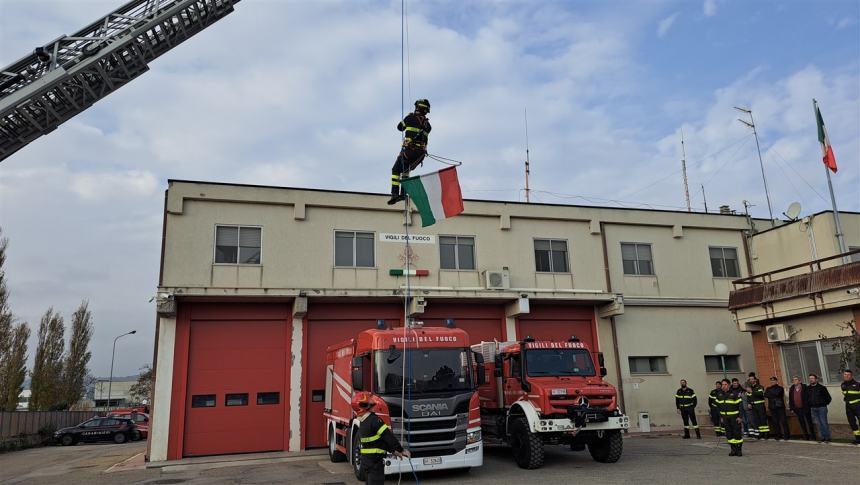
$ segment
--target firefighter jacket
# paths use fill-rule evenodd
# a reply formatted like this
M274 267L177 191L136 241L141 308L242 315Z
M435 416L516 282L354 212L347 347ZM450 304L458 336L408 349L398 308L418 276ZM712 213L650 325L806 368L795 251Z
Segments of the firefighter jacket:
M830 404L832 398L829 393L829 392L825 386L816 383L815 385L809 385L807 388L808 405L810 408L821 407L825 407Z
M742 397L743 391L738 388L733 388L726 391L718 390L716 400L721 415L730 418L736 418L740 416L743 399Z
M709 409L713 409L718 408L717 398L717 394L721 391L718 389L714 389L710 391L709 395L708 406L709 404Z
M432 128L426 116L420 115L413 112L407 115L397 126L398 131L405 132L404 139L404 146L410 145L418 147L426 147L428 140L428 136Z
M845 403L848 405L856 405L860 404L860 382L853 379L847 382L842 381L841 388L843 394Z
M675 398L676 409L694 409L697 404L697 398L694 390L688 387L686 388L680 388L676 391Z
M765 390L764 394L767 399L768 403L768 408L772 409L785 408L785 403L784 398L785 392L784 388L778 385L779 384L774 384Z
M361 453L364 457L368 455L383 458L387 453L402 452L403 448L387 424L374 413L370 412L363 418L359 427L359 434L361 445Z
M753 386L752 385L749 392L746 392L748 404L753 405L764 404L765 400L765 389L759 384L757 384Z

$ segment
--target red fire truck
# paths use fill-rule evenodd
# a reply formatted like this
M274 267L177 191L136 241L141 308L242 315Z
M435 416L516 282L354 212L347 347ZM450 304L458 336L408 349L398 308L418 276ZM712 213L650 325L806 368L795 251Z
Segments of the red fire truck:
M438 469L482 466L483 450L477 385L485 381L482 356L470 350L467 332L460 329L444 327L422 327L417 324L407 328L363 330L357 337L327 348L325 410L329 456L335 462L350 460L358 480L365 480L365 475L360 466L360 449L357 420L350 404L355 391L370 391L377 403L375 413L389 425L404 447L411 451L412 458L400 460L387 458L385 474Z
M522 342L483 342L472 347L483 355L487 372L492 374L487 383L479 387L483 435L486 443L501 442L511 445L517 464L522 468L533 469L544 465L544 444L565 444L575 451L585 450L586 445L595 461L609 463L616 462L622 454L622 430L629 428L629 419L618 409L616 389L602 378L606 373L601 354L594 354L587 344L574 337L565 342L539 341L526 337ZM599 367L594 366L594 356L598 357Z

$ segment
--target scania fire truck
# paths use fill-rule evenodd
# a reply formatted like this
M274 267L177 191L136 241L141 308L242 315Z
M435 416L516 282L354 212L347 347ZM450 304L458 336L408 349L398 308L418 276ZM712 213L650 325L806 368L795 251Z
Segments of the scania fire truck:
M483 342L473 346L473 350L482 353L489 378L487 383L479 387L483 435L486 443L501 442L511 446L517 464L522 468L533 469L544 465L544 444L568 444L573 451L582 451L587 446L594 460L607 463L617 462L622 452L622 430L629 428L629 419L618 408L616 389L602 378L606 373L601 354L593 354L587 344L572 336L568 341L538 341L528 337L519 342ZM599 367L594 364L594 356L598 357Z
M376 403L375 413L389 425L404 447L410 450L412 458L400 460L387 457L385 469L386 474L427 470L482 466L483 450L477 385L485 380L482 356L470 350L467 332L460 329L443 327L421 327L416 324L405 329L401 328L364 330L357 337L327 348L325 409L328 448L330 459L335 462L350 460L358 480L365 480L365 475L360 465L359 423L350 405L353 394L358 391L370 391Z

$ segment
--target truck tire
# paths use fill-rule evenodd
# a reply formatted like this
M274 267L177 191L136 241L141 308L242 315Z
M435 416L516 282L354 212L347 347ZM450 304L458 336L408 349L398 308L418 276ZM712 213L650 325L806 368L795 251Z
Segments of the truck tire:
M614 463L618 461L622 455L623 443L623 438L619 430L613 430L605 433L603 438L599 439L588 444L589 451L594 460L601 463Z
M352 434L351 439L351 448L350 448L352 460L352 465L355 476L358 480L362 482L366 481L366 475L365 471L361 465L360 443L358 433L357 434L357 427Z
M331 426L329 433L329 457L331 462L343 462L347 460L345 454L337 450L336 445L336 436L335 427Z
M510 427L510 442L517 465L522 468L527 469L536 469L541 467L544 463L544 452L543 443L539 436L531 432L525 417L517 417L512 420Z

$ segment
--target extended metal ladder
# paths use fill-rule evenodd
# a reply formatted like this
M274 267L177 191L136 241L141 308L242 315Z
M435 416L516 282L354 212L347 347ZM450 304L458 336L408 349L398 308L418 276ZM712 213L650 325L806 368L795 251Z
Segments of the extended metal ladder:
M240 0L133 0L71 36L64 36L35 49L33 53L0 70L0 162L12 154L37 138L54 130L60 125L148 70L148 63L233 11L233 5Z

